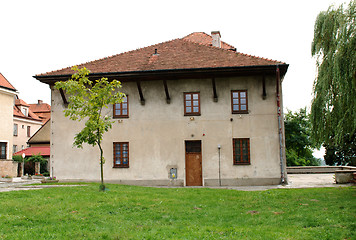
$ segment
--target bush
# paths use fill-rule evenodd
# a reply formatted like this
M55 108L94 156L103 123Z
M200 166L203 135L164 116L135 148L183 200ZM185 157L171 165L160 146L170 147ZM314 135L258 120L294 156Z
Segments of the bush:
M21 155L14 155L12 158L13 161L18 162L23 162L24 159L23 159Z

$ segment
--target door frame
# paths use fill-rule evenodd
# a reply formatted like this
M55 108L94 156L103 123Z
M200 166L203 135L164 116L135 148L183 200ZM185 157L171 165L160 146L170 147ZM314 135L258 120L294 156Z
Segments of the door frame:
M185 159L185 186L203 186L203 169L202 162L203 164L202 151L202 141L200 140L186 140L184 141ZM191 154L199 154L200 158L200 178L201 180L199 185L187 185L187 180L188 174L186 173L190 170L187 167L187 163L188 155L190 155ZM187 152L187 143L190 142L200 142L200 152Z

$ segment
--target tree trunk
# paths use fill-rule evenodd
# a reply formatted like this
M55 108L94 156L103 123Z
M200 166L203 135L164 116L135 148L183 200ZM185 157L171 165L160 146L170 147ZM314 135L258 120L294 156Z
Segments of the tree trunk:
M99 141L98 146L100 150L100 160L101 176L101 182L100 189L101 191L105 191L104 179L103 168L103 163L104 165L103 158L103 151L100 143Z

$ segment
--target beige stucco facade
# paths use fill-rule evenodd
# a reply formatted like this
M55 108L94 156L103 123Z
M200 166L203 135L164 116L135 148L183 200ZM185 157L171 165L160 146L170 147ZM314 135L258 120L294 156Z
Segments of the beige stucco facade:
M276 98L276 76L266 76L266 99L262 97L263 90L262 75L215 79L218 98L218 102L214 101L211 79L195 79L167 80L168 89L171 99L170 103L166 103L166 97L162 81L145 81L141 82L142 91L145 99L145 105L141 104L136 82L124 82L121 91L127 94L129 98L129 118L115 119L111 130L104 135L103 148L106 161L104 168L105 181L118 183L148 185L186 185L185 146L185 140L201 140L202 172L202 186L215 186L219 184L219 160L220 158L220 179L221 185L256 185L279 184L281 180L280 150ZM59 91L52 87L51 148L51 160L53 164L53 175L62 180L76 180L99 181L100 177L99 154L99 149L85 144L82 150L72 147L73 139L83 126L83 122L79 123L64 117L63 111L65 107ZM233 138L250 138L250 165L233 165ZM129 142L129 168L113 168L113 142ZM231 90L247 90L249 114L231 114ZM184 115L183 92L200 92L201 115L192 117ZM169 172L171 168L177 168L177 179L170 179ZM104 113L113 116L113 109L111 105ZM219 158L218 145L221 146Z
M14 124L17 124L17 136L14 135L13 140L13 145L16 146L16 150L19 151L28 147L28 143L27 143L31 136L35 133L41 128L42 124L41 120L37 121L18 117L14 117ZM28 127L30 127L30 133L28 136Z
M0 142L6 143L6 159L12 159L13 134L13 115L14 97L17 93L14 91L8 90L0 87L0 138Z

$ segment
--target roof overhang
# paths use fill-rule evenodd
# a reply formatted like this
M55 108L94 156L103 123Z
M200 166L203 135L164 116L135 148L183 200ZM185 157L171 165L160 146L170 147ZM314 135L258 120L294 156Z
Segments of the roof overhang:
M235 76L258 75L264 74L269 75L275 75L278 66L280 70L281 78L283 78L287 71L289 64L277 64L275 65L264 65L248 66L230 67L208 68L177 69L149 70L125 72L112 72L90 73L89 77L96 79L97 78L105 77L110 80L115 79L121 81L121 82L136 81L164 80L190 79L195 78L208 78L231 77ZM51 85L58 81L63 81L67 80L72 76L69 74L65 74L61 75L40 75L32 76L41 82Z

